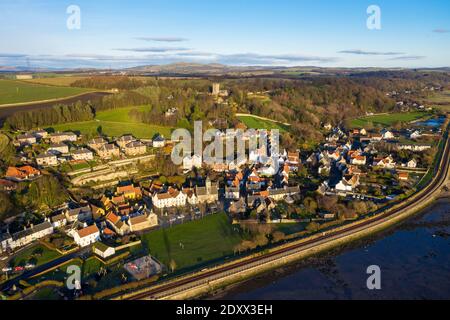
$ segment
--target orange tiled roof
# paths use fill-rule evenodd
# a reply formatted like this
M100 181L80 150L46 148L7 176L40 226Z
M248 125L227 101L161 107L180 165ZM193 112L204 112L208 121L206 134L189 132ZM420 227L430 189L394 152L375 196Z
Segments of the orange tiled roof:
M106 218L107 220L114 224L115 224L121 219L118 216L111 212L106 216Z
M77 231L80 238L84 238L85 237L93 234L99 232L99 230L95 224L93 225L88 227Z

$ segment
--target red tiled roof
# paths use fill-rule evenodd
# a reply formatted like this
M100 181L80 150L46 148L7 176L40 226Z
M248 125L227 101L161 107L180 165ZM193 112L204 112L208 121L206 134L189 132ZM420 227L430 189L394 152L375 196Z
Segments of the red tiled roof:
M95 224L88 227L77 231L80 238L84 238L85 237L93 234L99 232L99 230Z

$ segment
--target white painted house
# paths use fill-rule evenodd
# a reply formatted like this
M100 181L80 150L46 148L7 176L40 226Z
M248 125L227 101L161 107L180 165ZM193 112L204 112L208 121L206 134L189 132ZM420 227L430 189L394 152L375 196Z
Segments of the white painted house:
M100 232L97 226L95 224L90 226L83 229L77 231L73 233L74 237L74 241L81 247L85 247L90 245L94 243L100 239Z

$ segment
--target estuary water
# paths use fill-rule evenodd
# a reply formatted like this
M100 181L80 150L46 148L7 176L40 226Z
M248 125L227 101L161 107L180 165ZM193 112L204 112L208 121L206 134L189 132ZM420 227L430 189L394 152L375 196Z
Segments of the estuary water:
M440 200L419 214L396 227L377 235L370 239L360 241L318 257L314 257L269 273L240 284L216 294L211 298L236 300L249 299L273 300L348 299L450 299L450 199ZM366 268L375 264L381 269L381 290L369 290L366 283L369 276Z

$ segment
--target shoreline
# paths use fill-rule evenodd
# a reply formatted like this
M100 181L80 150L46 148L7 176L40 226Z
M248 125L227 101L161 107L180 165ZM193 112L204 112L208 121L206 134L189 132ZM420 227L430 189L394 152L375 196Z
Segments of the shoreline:
M433 203L407 218L402 223L394 224L379 232L357 240L348 242L328 250L322 251L314 255L296 261L290 262L278 268L265 271L255 277L246 279L242 281L229 284L221 288L217 288L212 292L191 299L196 300L219 300L230 299L229 294L238 295L244 292L249 292L244 288L259 288L272 282L277 281L300 271L306 268L314 268L323 264L326 260L337 257L353 250L362 249L371 245L396 233L404 228L404 223L420 218L428 214L431 209L436 206L442 204L450 204L450 197L446 197L438 199Z

